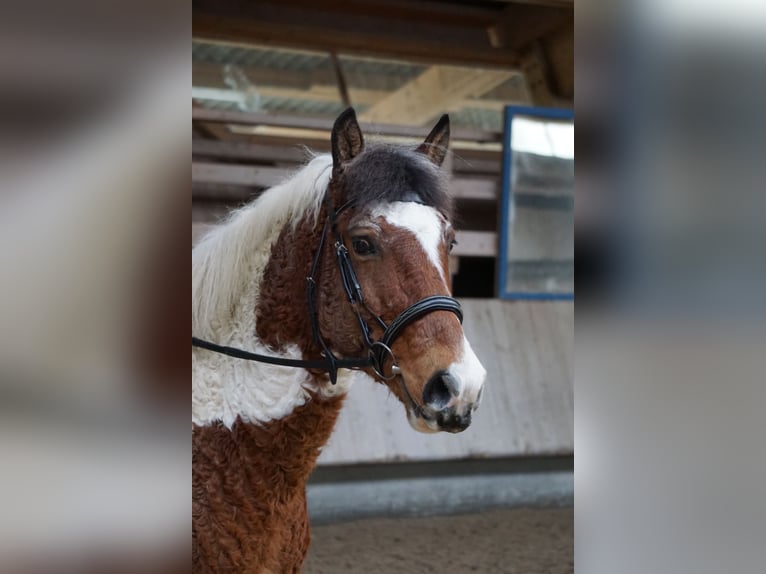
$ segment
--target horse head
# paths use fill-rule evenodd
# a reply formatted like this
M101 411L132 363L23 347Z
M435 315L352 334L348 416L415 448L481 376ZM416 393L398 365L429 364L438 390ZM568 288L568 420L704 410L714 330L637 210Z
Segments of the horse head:
M352 108L337 118L332 131L332 173L326 196L327 208L334 212L328 241L324 247L317 275L317 314L319 331L332 352L342 357L355 357L371 350L378 354L379 365L366 372L387 386L405 407L411 426L420 432L459 432L467 428L478 405L486 373L464 335L458 310L435 308L406 323L390 345L375 345L387 335L386 328L424 299L452 301L449 254L455 244L455 231L451 223L452 203L441 166L447 152L450 133L448 116L443 116L424 141L415 149L382 145L367 146Z

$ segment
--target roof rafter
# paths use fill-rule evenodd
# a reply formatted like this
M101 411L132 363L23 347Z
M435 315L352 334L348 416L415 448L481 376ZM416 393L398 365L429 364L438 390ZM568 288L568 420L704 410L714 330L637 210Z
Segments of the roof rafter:
M376 103L360 117L361 121L421 125L444 111L452 109L469 97L478 97L508 80L515 72L507 70L494 70L449 66L432 66L418 76Z

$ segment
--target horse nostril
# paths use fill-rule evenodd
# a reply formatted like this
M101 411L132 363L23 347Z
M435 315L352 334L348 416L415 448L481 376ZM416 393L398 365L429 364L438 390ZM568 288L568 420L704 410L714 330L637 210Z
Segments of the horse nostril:
M441 409L446 406L457 392L457 381L450 374L445 371L440 371L433 376L426 385L423 392L423 402L435 409Z

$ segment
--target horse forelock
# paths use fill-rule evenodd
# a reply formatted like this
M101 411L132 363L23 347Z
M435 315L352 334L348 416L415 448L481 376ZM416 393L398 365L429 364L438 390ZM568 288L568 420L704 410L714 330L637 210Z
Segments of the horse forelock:
M448 192L445 172L435 165L423 154L403 146L373 145L353 160L344 170L344 186L347 196L345 200L351 200L358 207L383 203L390 203L403 201L420 203L434 208L446 218L451 219L453 206L451 197Z

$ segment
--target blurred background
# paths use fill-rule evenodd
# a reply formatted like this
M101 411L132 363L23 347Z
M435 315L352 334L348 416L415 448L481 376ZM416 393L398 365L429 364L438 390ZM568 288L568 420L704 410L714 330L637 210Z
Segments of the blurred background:
M491 88L469 74L477 93L456 88L459 100L445 101L445 90L426 89L433 113L451 112L457 139L450 169L463 224L454 285L465 305L479 310L466 319L475 332L518 333L498 351L485 341L478 351L494 372L486 389L511 389L483 406L475 426L456 443L429 449L407 437L376 434L344 419L367 440L330 444L311 485L313 516L329 508L307 568L332 572L417 557L396 547L425 533L438 539L445 564L417 566L466 572L557 571L571 552L571 489L545 514L550 495L508 510L522 498L571 485L571 361L576 361L576 563L582 572L758 572L766 561L766 453L764 449L766 271L764 267L766 88L766 4L757 0L721 2L578 0L576 4L577 150L577 341L567 361L568 301L500 301L501 215L513 212L497 202L515 182L503 186L504 104L568 109L573 94L558 64L570 41L538 15L570 6L521 2L387 2L361 16L354 3L178 5L174 3L29 0L0 6L0 469L0 572L150 572L189 571L188 336L188 197L192 187L192 237L266 185L256 169L290 169L303 160L296 143L322 151L332 119L344 103L334 63L327 84L335 110L271 111L271 97L293 98L306 84L269 92L265 78L220 67L206 82L191 68L220 50L299 52L330 63L335 51L351 102L361 113L434 66L513 74ZM363 126L382 138L424 137L435 116L419 118L395 103L409 123L370 118ZM355 94L353 61L387 61L411 76L388 83L381 69L367 77L369 93ZM460 515L403 518L393 499L422 516L430 499L453 508L466 501ZM334 516L339 482L363 511ZM197 177L200 163L242 169L222 180ZM290 130L285 154L263 160L278 141L277 129ZM566 200L527 201L524 208L552 205L564 217ZM527 378L501 376L505 358L523 372ZM371 482L384 509L369 508ZM475 198L460 197L460 179L467 180ZM566 271L537 258L534 270ZM224 90L227 103L195 90ZM564 310L558 319L538 314L539 309ZM396 415L396 402L372 398ZM453 545L455 531L472 543ZM473 562L474 550L491 564ZM480 419L500 426L481 429ZM278 16L292 10L288 25Z
M454 292L464 306L466 334L489 373L482 407L470 428L460 435L422 435L408 427L402 406L380 385L354 385L309 486L309 510L314 528L312 546L305 572L511 572L568 572L573 564L573 311L574 141L572 111L574 92L573 2L565 0L516 3L500 1L347 2L265 1L250 4L202 1L193 2L192 83L192 242L228 213L288 176L313 152L329 152L329 131L336 116L348 106L354 106L367 140L411 144L420 142L443 113L449 113L452 126L451 153L445 165L456 202L457 245L451 258ZM419 554L424 547L440 547L439 565Z

